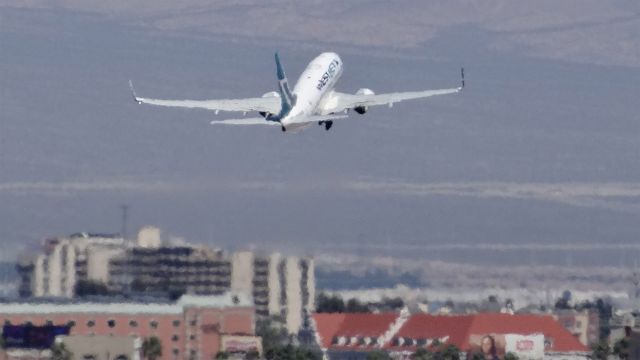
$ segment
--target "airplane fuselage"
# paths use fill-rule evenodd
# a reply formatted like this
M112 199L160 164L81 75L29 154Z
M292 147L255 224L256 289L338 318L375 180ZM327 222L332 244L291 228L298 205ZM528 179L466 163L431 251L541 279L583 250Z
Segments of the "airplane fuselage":
M290 120L298 117L305 116L323 114L321 104L325 102L333 90L343 71L343 64L338 54L330 52L326 52L321 54L310 62L306 69L303 71L294 88L293 93L296 97L296 101L289 113L280 120L283 129L290 130L300 130L312 124L310 123L291 123Z

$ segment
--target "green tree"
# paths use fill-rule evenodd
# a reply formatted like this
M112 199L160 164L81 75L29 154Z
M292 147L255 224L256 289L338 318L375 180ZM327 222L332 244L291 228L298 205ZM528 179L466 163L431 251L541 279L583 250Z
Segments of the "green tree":
M3 336L0 336L0 349L5 349L6 347L6 342Z
M217 353L214 358L216 360L225 360L229 359L229 354L227 352L221 351Z
M345 305L343 300L341 297L336 295L330 296L323 292L322 292L317 296L316 303L316 312L321 313L341 313L345 312Z
M270 349L265 351L265 359L270 360L322 360L322 355L309 349L302 348L298 347L289 344L285 346L274 347Z
M410 355L410 359L413 360L431 360L433 359L433 355L431 352L424 348L418 348L414 353Z
M162 345L160 340L157 337L153 336L149 338L145 338L142 345L143 355L146 359L150 360L154 360L162 356Z
M485 360L485 355L481 352L478 351L473 353L472 354L470 358L472 360Z
M622 360L625 360L630 359L630 347L629 340L626 338L622 338L615 342L612 353L617 356Z
M253 350L246 353L245 360L258 360L260 359L260 355L257 350Z
M279 319L272 317L271 318L261 319L256 322L256 335L261 337L263 346L265 353L270 349L280 347L288 343L288 335L286 329Z
M375 350L370 352L367 354L367 360L391 360L391 358L387 352L379 350Z
M361 303L358 299L354 298L347 300L346 308L345 311L349 313L366 313L371 312L371 311L368 305Z
M607 360L608 356L612 353L610 347L606 341L607 340L603 340L598 343L593 345L592 350L592 359L599 360Z
M460 349L456 346L452 344L448 344L441 347L437 353L439 359L446 360L460 360Z
M519 360L519 358L516 354L512 352L509 352L505 354L504 360Z
M302 346L293 346L290 342L290 338L283 323L282 319L275 317L259 320L256 325L256 335L262 337L264 356L266 360L322 360L321 352ZM250 354L246 354L248 360Z
M64 343L59 343L57 342L52 345L51 349L52 355L51 359L54 360L69 360L73 359L73 353L68 349Z

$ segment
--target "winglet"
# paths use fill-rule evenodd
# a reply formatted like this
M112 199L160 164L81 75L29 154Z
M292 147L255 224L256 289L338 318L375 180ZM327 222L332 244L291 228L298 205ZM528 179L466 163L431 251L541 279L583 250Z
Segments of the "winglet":
M132 96L135 102L139 104L142 104L142 101L138 100L140 99L138 98L133 85L132 80L129 80L129 85Z
M464 89L465 87L465 82L464 67L462 67L461 70L461 89Z

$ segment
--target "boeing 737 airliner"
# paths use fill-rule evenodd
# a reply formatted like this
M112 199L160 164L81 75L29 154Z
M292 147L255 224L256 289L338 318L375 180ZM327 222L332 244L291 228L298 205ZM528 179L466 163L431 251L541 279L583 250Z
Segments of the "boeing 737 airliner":
M271 125L280 126L283 131L293 131L305 128L314 123L324 126L327 131L333 126L333 120L347 118L346 113L351 109L363 115L370 106L385 105L391 107L394 103L406 100L457 93L464 89L464 69L462 69L462 84L457 88L381 94L375 94L371 89L363 88L352 94L341 93L333 90L343 71L343 63L337 53L326 52L313 59L301 75L292 92L291 91L277 52L275 55L279 92L269 92L258 98L214 100L164 100L138 97L130 80L129 84L136 103L174 107L211 109L217 113L221 111L258 112L262 117L211 121L212 125Z

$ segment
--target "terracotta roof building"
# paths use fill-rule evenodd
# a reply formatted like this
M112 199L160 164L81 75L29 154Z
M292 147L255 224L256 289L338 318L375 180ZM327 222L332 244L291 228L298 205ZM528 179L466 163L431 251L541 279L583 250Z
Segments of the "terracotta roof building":
M486 313L470 315L444 315L383 313L381 314L314 314L313 323L317 333L316 340L329 359L365 359L367 353L373 350L384 350L393 354L398 358L407 358L420 347L429 348L435 344L454 345L464 352L479 352L481 340L488 335L494 339L499 355L509 351L517 353L529 358L553 358L559 356L564 359L585 359L589 349L568 331L552 316L540 315L516 315L493 313Z

